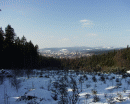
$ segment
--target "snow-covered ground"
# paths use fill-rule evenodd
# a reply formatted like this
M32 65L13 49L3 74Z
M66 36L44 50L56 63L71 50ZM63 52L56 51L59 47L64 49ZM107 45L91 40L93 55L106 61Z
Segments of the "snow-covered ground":
M130 104L130 79L129 74L122 76L123 75L113 74L104 74L100 73L96 74L92 73L86 73L70 71L71 72L57 71L33 70L32 72L28 72L32 74L25 74L29 71L23 72L25 71L18 72L7 70L6 69L4 73L0 71L0 104L62 104L63 101L69 101L65 103L68 104L98 104L108 104L112 103L121 104Z

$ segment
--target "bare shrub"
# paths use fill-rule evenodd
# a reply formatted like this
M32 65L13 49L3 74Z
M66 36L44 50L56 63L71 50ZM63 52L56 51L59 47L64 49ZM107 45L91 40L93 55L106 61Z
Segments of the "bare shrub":
M93 97L93 102L99 102L100 100L99 96L95 95Z
M96 95L97 93L97 91L93 89L91 90L93 95Z
M18 79L14 76L11 80L11 86L15 87L18 93L18 89L22 86L21 85L20 86L21 80Z
M86 84L87 89L88 88L92 86L90 84Z

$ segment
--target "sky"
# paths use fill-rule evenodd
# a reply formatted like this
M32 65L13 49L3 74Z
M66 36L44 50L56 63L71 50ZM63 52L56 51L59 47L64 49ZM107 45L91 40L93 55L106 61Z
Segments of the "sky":
M13 29L14 27L14 30L17 36L21 38L23 35L26 37L27 41L32 41L34 45L38 44L39 48L39 49L44 48L63 47L82 46L95 47L102 46L106 47L110 46L115 47L125 47L130 44L130 0L0 0L0 26L5 32L5 26L6 28L9 23Z

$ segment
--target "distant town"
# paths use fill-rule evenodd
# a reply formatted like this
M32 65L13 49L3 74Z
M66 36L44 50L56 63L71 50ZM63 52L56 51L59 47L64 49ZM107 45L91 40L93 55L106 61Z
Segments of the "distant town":
M40 54L43 56L47 57L62 58L76 58L85 57L92 56L92 55L101 53L116 49L120 49L121 48L106 47L66 47L62 48L48 48L40 49Z
M84 57L87 56L85 57L89 56L94 55L89 53L75 52L42 52L41 55L47 57L61 58L77 58Z

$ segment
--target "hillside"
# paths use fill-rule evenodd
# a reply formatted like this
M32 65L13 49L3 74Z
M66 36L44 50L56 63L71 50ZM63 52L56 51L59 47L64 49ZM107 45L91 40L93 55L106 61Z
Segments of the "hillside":
M106 53L95 55L93 55L89 57L84 57L73 59L61 59L62 63L63 66L66 67L70 67L68 68L77 70L78 69L88 71L108 71L126 69L127 71L130 67L129 64L130 66L130 48L129 47L122 49L118 50L108 51L110 52L104 51Z
M95 55L109 52L110 51L118 50L124 48L122 47L118 48L110 47L90 47L83 46L79 47L68 47L54 48L47 48L39 49L39 53L40 52L42 56L48 57L61 58L71 58L80 57L87 56L91 56L95 54Z

